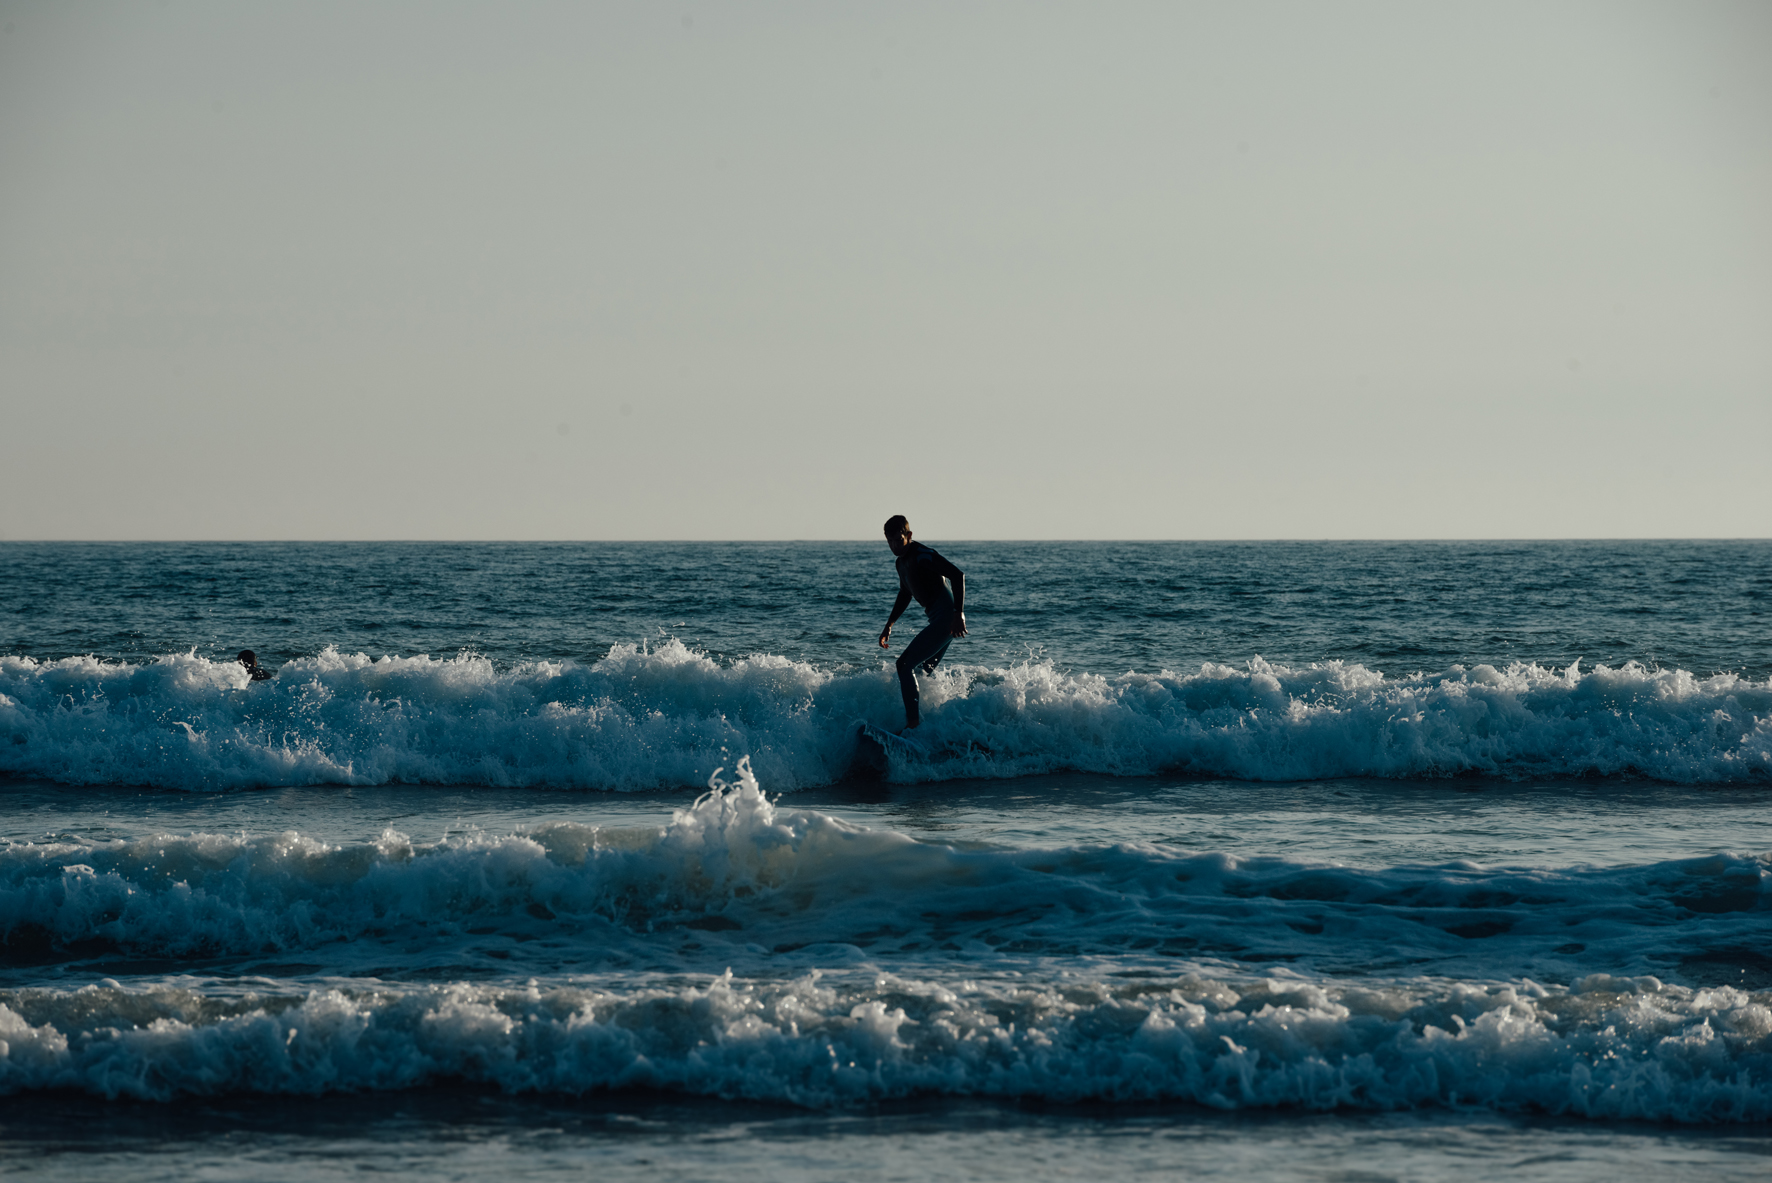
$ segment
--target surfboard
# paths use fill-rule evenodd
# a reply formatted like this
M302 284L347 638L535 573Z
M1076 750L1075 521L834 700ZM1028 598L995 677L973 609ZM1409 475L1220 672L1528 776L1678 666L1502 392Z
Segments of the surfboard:
M865 721L858 721L858 730L862 738L875 744L885 753L911 759L926 760L930 757L928 749L916 741L888 731Z

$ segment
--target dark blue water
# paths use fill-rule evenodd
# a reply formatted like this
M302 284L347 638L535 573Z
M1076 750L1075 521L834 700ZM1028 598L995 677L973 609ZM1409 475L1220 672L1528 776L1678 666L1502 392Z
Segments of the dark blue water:
M1126 543L933 542L969 574L967 661L997 665L1035 654L1093 673L1177 671L1256 656L1295 665L1338 658L1399 674L1458 663L1645 664L1765 678L1772 670L1772 542ZM873 663L872 641L895 593L890 554L882 543L512 543L116 544L0 543L0 652L50 659L85 653L130 662L192 649L212 657L250 646L275 663L334 647L375 654L480 652L500 663L602 657L611 644L670 636L720 657L766 652L824 664Z

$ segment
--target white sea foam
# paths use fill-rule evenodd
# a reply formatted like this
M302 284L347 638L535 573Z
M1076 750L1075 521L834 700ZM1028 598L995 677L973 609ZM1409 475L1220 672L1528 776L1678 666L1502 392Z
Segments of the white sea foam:
M781 791L833 782L846 774L856 754L855 720L893 725L899 720L897 689L890 669L833 671L780 657L758 656L723 665L674 641L651 650L619 645L595 664L535 663L501 671L485 658L371 657L332 651L286 664L273 682L251 684L239 665L174 654L145 665L0 657L0 771L84 784L122 783L194 789L258 785L428 783L637 789L700 784L715 767L748 755L767 782ZM1524 776L1636 774L1688 784L1762 781L1772 776L1772 682L1645 668L1472 667L1398 677L1337 661L1290 669L1255 658L1240 668L1209 663L1195 673L1097 675L1032 663L1002 669L956 666L927 679L925 738L939 754L934 762L895 763L888 774L900 780L1017 776L1067 768L1122 776L1174 771L1257 780L1293 780L1340 776L1416 777L1467 773Z
M1189 977L1043 985L998 981L948 985L883 975L870 982L832 982L813 972L797 979L573 985L330 988L292 995L252 991L223 1000L178 987L0 991L0 1093L57 1088L150 1099L241 1091L291 1093L404 1088L453 1079L485 1082L511 1091L651 1088L830 1107L916 1094L1118 1100L1179 1099L1222 1108L1393 1109L1426 1105L1689 1122L1762 1122L1772 1116L1772 997L1727 989L1689 990L1646 979L1591 978L1570 988L1406 982L1375 985Z

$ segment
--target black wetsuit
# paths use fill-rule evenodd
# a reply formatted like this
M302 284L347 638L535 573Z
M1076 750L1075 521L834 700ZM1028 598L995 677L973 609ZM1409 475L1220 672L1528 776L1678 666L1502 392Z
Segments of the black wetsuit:
M888 621L888 627L902 615L913 597L925 610L930 623L906 647L896 663L907 720L907 727L915 727L920 721L919 698L914 671L932 672L953 639L952 630L953 616L962 611L965 593L963 572L931 548L913 540L895 560L900 588Z

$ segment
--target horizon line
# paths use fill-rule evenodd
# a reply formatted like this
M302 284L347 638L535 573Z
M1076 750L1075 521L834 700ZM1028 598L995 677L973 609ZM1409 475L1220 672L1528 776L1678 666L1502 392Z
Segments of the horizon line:
M634 538L562 538L540 539L467 538L337 538L315 537L259 538L0 538L0 544L112 545L457 545L712 544L856 543L880 541L878 537ZM1418 537L1227 537L1223 538L1131 537L982 537L944 536L946 541L965 543L1186 543L1190 544L1323 543L1505 543L1758 542L1772 541L1772 535L1756 536L1695 535L1685 536L1643 536L1474 536Z

